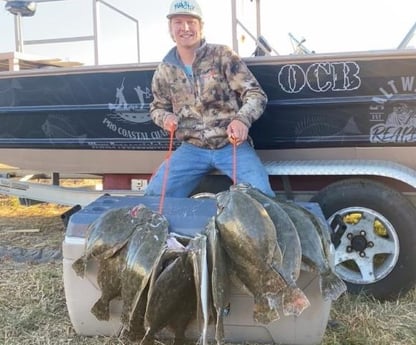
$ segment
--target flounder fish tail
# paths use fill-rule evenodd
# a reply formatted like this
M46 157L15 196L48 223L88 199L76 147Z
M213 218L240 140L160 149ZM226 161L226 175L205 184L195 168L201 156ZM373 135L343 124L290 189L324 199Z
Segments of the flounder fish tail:
M91 313L98 319L96 320L108 321L110 317L109 302L103 299L103 298L99 298L96 302L91 309Z
M128 339L133 342L137 342L141 340L144 337L145 333L143 328L139 326L138 329L134 328L127 330L127 329L123 327L122 330L119 335L120 339L121 337L125 337Z
M290 315L299 316L304 310L310 306L310 301L300 288L296 287L295 288L287 287L283 292L283 312L286 316Z
M144 325L144 321L147 299L145 298L139 302L134 312L133 317L131 321L127 320L122 324L121 331L119 337L126 336L129 340L134 341L138 341L142 339L146 333ZM148 285L143 293L147 297Z
M223 325L224 308L218 308L218 309L216 312L216 323L215 336L216 344L219 345L223 345L224 343L224 323Z
M150 328L148 328L144 336L140 342L140 345L154 345L155 339L154 335L153 334L150 330Z
M85 273L87 264L84 256L83 256L79 258L72 264L72 268L79 277L84 278Z
M345 282L341 279L335 274L331 271L327 271L321 275L320 280L320 286L322 295L325 300L331 299L333 301L337 300L347 289Z
M271 322L279 320L280 316L278 311L278 307L280 304L279 297L276 295L271 295L267 296L254 296L254 300L253 317L256 323L267 324Z

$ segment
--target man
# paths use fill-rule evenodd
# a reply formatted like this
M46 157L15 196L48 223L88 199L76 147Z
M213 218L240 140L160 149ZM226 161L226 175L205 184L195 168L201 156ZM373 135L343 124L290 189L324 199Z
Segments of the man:
M258 82L241 59L228 47L221 45L207 44L203 36L203 23L201 9L197 2L192 0L176 0L171 4L168 16L170 34L176 46L170 50L156 70L152 82L152 91L154 99L150 106L150 114L154 122L167 131L175 131L176 138L181 141L181 145L171 154L165 195L173 197L186 197L191 193L205 175L214 170L218 170L231 178L235 167L237 183L243 182L248 183L270 196L274 196L268 178L268 174L253 148L248 141L248 132L251 124L261 116L267 103L267 97ZM161 195L166 164L166 160L151 179L146 191L147 195ZM236 166L232 167L235 144Z

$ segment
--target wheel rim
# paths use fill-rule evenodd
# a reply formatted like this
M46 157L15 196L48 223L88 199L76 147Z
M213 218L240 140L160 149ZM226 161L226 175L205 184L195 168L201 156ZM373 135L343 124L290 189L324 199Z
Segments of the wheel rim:
M341 209L329 218L329 224L338 213L344 221L347 227L335 252L334 259L335 269L338 275L345 281L356 284L369 284L374 283L384 278L392 271L396 264L399 256L399 241L397 233L391 223L381 214L371 209L360 207L352 207Z

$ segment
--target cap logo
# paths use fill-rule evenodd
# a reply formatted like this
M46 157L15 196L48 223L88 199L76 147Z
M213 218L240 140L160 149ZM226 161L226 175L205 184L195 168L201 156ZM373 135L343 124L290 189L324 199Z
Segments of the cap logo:
M177 10L182 9L182 10L193 11L195 8L196 7L187 1L182 1L180 2L175 3L174 7L176 11Z

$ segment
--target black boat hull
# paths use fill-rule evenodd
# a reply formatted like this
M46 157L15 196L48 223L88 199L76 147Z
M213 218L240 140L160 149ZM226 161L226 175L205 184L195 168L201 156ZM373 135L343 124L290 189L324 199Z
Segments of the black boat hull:
M388 150L382 152L410 152L416 143L416 50L369 53L247 58L247 63L267 93L269 100L265 113L253 126L250 133L262 158L267 160L317 158L323 155L326 159L355 158L361 156L378 160L380 147ZM164 157L169 138L165 132L151 122L148 111L152 98L150 86L155 64L84 67L5 73L0 73L0 162L35 171L45 166L45 160L55 160L55 171L66 171L108 173L151 173ZM117 156L126 163L118 164L112 159ZM408 153L397 161L407 163ZM105 161L111 153L112 163Z

